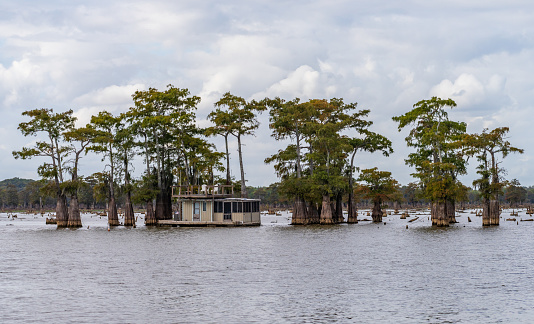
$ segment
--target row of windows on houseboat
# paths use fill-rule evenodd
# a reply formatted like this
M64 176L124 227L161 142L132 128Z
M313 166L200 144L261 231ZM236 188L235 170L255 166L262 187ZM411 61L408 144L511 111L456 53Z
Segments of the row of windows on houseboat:
M223 201L215 201L214 210L215 213L223 213L227 214L232 213L239 213L260 212L260 201L243 201L245 202L239 201L235 202Z

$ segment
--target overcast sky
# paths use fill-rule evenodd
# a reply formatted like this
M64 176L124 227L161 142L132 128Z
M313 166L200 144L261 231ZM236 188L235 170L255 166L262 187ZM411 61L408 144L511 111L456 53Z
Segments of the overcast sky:
M454 99L459 106L449 112L451 119L468 122L468 132L481 132L483 128L510 127L509 140L513 145L525 149L525 154L508 157L502 165L508 170L507 179L518 178L523 185L534 185L534 167L532 160L534 145L534 3L527 1L456 0L356 1L325 0L321 1L157 1L60 1L0 0L0 166L0 179L17 177L38 179L35 168L45 160L20 161L13 158L11 152L31 143L36 138L24 138L17 129L23 111L36 108L52 108L57 112L73 109L81 124L89 121L90 116L104 109L117 114L132 106L131 93L153 87L163 90L168 83L188 90L202 98L197 115L201 126L217 100L227 91L247 99L279 96L286 99L342 98L347 102L357 102L360 109L371 109L372 129L393 140L395 153L387 158L376 154L362 153L356 157L360 168L377 167L391 172L402 185L412 181L410 168L403 164L409 150L391 117L406 113L417 101L435 96ZM256 137L244 137L244 164L249 186L267 185L277 181L272 165L264 165L263 160L278 150L281 144L271 138L267 123L269 114L263 114ZM88 156L81 161L81 173L87 175L101 170L102 164L98 157ZM236 143L232 142L232 174L238 177ZM475 162L471 160L470 175L462 179L469 186L475 175ZM215 141L222 152L222 141ZM143 172L140 165L135 172Z

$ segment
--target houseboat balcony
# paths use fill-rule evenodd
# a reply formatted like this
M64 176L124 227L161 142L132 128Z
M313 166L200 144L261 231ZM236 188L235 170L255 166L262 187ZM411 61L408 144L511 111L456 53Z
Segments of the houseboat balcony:
M233 189L234 185L183 185L179 186L172 186L172 197L176 198L229 198L233 197L234 190Z

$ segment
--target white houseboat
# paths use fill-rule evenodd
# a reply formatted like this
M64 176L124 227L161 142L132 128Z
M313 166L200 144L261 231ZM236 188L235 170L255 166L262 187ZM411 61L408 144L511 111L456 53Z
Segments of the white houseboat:
M233 198L233 185L203 185L201 186L176 186L172 188L172 197L178 200L177 207L172 220L159 220L158 225L187 226L257 226L261 224L260 213L260 199Z

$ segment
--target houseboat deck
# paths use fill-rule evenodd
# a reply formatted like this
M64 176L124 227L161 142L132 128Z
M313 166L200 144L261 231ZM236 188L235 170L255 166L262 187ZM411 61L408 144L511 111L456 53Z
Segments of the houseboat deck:
M245 223L237 221L236 222L232 221L186 221L164 220L158 220L158 226L169 226L192 227L223 227L246 226L260 226L262 222L251 222Z
M233 185L183 185L179 186L172 186L172 197L175 198L189 199L200 198L229 198L233 197Z

